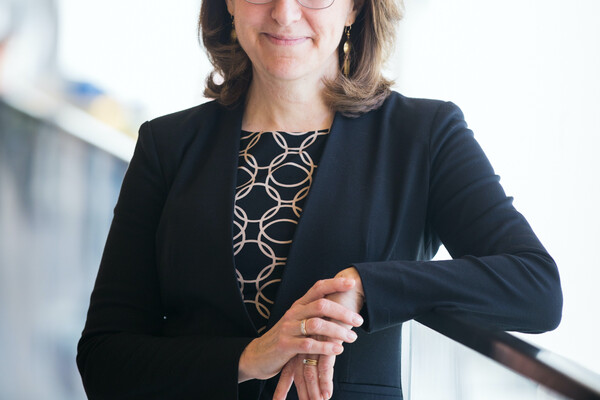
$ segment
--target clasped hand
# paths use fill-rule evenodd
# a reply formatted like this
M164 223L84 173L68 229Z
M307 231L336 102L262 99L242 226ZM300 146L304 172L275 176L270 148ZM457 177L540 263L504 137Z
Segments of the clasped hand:
M300 400L314 400L329 399L333 392L333 368L336 356L343 352L342 344L354 342L358 336L351 329L359 326L364 322L358 313L364 301L364 296L359 275L355 268L349 268L337 274L335 278L318 281L307 292L304 296L297 300L277 323L266 333L249 344L240 356L238 381L242 382L249 379L268 379L282 372L274 396L274 400L284 400L293 382L295 384ZM317 360L317 365L307 365L302 362L306 359ZM304 321L304 333L301 329L302 321Z

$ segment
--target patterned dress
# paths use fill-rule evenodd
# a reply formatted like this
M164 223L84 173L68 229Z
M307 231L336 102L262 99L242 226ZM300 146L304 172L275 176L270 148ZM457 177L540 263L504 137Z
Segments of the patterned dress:
M259 334L264 333L281 279L295 231L329 132L327 129L297 133L279 132L252 132L242 131L234 212L234 234L233 243L238 283L248 312Z

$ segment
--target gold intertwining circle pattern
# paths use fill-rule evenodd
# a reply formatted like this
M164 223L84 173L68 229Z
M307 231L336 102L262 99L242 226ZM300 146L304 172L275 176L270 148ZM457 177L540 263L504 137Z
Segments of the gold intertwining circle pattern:
M243 300L260 333L264 331L281 277L295 228L301 215L303 203L308 194L317 165L313 157L319 154L329 130L320 130L299 133L277 132L243 132L239 156L238 179L236 190L234 212L234 231L233 244L236 263L236 273Z

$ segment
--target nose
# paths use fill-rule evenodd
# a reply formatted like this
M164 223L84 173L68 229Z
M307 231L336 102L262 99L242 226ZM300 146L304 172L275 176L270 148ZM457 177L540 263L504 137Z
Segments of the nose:
M302 6L295 0L275 0L271 3L273 8L272 7L271 15L273 19L277 21L279 25L284 26L288 26L301 19L302 15Z

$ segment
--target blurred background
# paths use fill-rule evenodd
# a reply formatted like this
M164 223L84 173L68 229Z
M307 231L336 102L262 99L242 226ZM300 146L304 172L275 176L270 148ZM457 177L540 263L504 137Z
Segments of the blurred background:
M143 121L204 102L202 92L209 65L196 37L196 23L200 0L159 1L155 0L0 0L0 399L85 399L75 364L76 345L84 323L89 297L122 179L133 150L138 127ZM405 0L406 16L400 27L397 49L385 73L396 80L396 89L407 96L446 99L458 103L510 195L560 266L565 302L562 326L553 332L519 337L556 352L600 374L599 318L600 298L600 259L596 249L600 238L600 161L598 155L600 124L600 3L595 0L506 0L500 3L476 0ZM443 250L437 257L448 257Z

